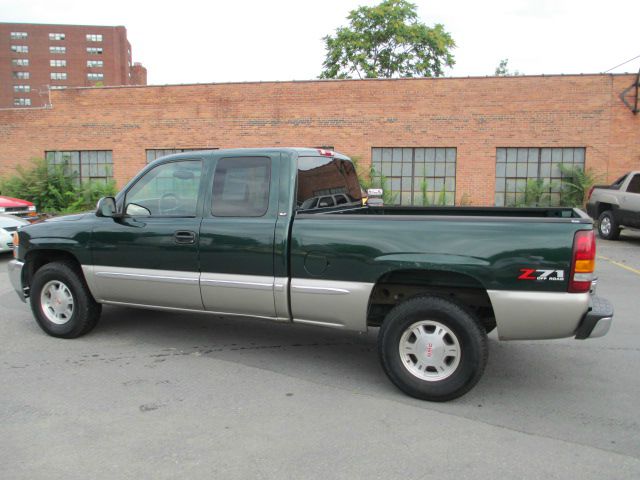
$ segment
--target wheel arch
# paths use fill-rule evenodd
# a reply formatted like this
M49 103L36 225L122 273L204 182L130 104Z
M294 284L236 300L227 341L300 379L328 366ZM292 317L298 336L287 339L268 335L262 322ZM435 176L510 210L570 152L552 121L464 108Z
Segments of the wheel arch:
M394 307L404 301L417 296L432 295L452 299L479 319L487 332L491 331L496 325L494 310L486 288L476 277L463 273L439 269L397 269L385 273L378 278L371 292L367 308L367 326L380 326L388 312Z
M617 211L619 207L617 204L614 204L606 202L600 202L597 204L595 217L596 221L602 214L603 213L610 210L615 217L617 219Z
M23 280L26 286L30 287L34 276L38 270L44 266L53 262L63 262L71 266L85 283L86 283L80 262L75 255L68 251L55 249L36 249L28 252L25 256L25 271L23 274Z

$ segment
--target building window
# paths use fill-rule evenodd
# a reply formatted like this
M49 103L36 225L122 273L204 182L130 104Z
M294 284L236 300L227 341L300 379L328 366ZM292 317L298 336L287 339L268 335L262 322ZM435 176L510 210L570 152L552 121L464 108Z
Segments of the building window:
M22 40L27 38L28 37L28 33L26 32L11 32L10 35L11 40Z
M170 149L146 149L146 159L147 163L150 163L158 158L177 153L187 152L191 151L210 150L214 150L218 148L204 147L206 148L186 148L182 149L178 148Z
M66 67L67 65L67 61L65 60L57 59L59 60L53 59L51 59L50 62L50 66L53 67Z
M372 166L374 174L374 181L386 190L390 190L393 204L426 206L431 205L454 205L455 201L456 167L457 148L372 148Z
M29 47L25 45L11 45L11 50L12 52L21 53L28 53L29 51Z
M66 47L62 46L50 46L49 49L50 53L53 54L65 54L66 52Z
M30 77L30 73L28 72L19 71L15 71L13 72L12 72L14 80L15 79L29 79Z
M102 73L87 73L87 79L90 80L103 80L104 76L104 74Z
M31 104L31 99L27 98L14 98L14 106L30 106Z
M14 85L13 88L14 92L30 92L30 86L28 85Z
M566 148L496 148L496 179L495 200L496 206L522 206L534 203L541 206L556 206L562 204L562 197L563 167L576 167L584 170L585 160L585 147L570 147ZM529 188L529 197L534 194L539 198L527 198L527 186L532 186L532 181L535 189Z
M29 60L27 59L12 59L12 66L29 66Z
M51 80L66 80L67 78L67 73L65 72L51 72L50 75Z
M95 55L100 55L103 53L103 49L100 47L87 47L86 50L88 54Z
M49 166L61 165L67 175L72 176L76 182L95 181L105 183L113 178L113 170L112 151L48 151L44 154Z
M103 36L100 34L87 34L86 37L86 41L93 42L102 42L103 40Z
M87 67L92 68L102 68L103 66L103 61L101 60L87 60Z
M65 34L63 33L49 33L49 40L52 41L56 41L65 40Z
M54 90L59 90L66 89L67 87L63 85L53 85L49 87L51 88L49 89Z

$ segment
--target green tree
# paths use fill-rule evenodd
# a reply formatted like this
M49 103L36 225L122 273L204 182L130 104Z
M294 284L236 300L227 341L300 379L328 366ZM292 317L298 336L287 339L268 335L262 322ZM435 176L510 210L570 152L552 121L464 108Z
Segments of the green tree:
M324 37L326 56L320 78L361 78L426 77L438 77L443 75L443 68L453 66L455 62L451 51L455 46L455 42L441 23L430 27L419 21L415 5L405 0L385 0L378 5L371 7L363 6L351 11L348 16L349 26L337 28L334 36L328 35Z
M41 213L53 214L60 213L70 213L94 209L98 199L103 196L113 196L116 191L115 181L111 180L105 183L101 183L89 181L78 184L72 177L67 174L67 165L48 165L44 159L33 159L30 166L17 165L15 174L11 176L0 180L0 194L23 199L33 202Z
M523 75L522 73L517 70L513 72L510 71L508 67L508 59L501 59L498 66L495 70L495 75L498 76L518 76Z

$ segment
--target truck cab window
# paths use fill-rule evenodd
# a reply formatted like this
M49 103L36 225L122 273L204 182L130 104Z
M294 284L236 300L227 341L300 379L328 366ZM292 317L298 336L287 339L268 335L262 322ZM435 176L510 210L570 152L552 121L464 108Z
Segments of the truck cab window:
M213 186L212 215L220 217L262 217L267 211L269 203L270 179L270 159L266 157L236 157L234 158L223 158L218 161L214 175Z
M629 183L627 190L628 193L640 193L640 174L639 174L634 175L634 176Z
M202 163L198 160L188 160L161 164L151 170L138 180L127 193L125 202L127 214L134 216L173 216L188 217L195 216L202 169Z
M330 157L299 157L298 162L297 187L296 204L298 211L310 213L314 211L325 211L330 208L341 209L358 207L362 206L362 191L359 183L354 165L349 161Z

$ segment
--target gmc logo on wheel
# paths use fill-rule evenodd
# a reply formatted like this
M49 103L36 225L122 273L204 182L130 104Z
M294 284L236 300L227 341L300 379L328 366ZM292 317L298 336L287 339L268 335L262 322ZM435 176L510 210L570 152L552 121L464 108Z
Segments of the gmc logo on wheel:
M564 270L557 270L535 269L523 268L520 269L521 275L517 278L520 280L549 281L564 281Z

